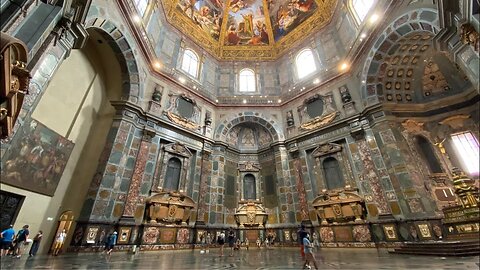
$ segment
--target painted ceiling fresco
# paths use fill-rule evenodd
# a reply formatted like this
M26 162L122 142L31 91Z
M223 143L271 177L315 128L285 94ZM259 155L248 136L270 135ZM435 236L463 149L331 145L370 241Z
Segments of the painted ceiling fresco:
M314 32L323 27L330 21L338 0L167 0L162 2L167 19L171 24L187 35L195 42L221 59L232 60L265 60L274 59L306 37L306 33Z

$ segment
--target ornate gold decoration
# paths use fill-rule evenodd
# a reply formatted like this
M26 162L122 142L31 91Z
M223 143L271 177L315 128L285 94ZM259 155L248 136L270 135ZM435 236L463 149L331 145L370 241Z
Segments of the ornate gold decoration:
M464 127L464 123L469 117L470 119L470 115L460 114L458 115L451 116L439 122L440 124L444 125L448 125L453 129L458 129Z
M161 222L166 223L174 223L181 222L185 225L190 216L191 211L195 206L195 202L189 197L185 195L181 194L177 192L161 192L161 193L154 195L147 200L147 211L146 216L147 220L151 223Z
M181 116L176 114L169 111L170 112L166 112L167 117L173 122L179 125L188 129L194 130L198 130L200 127L198 124L192 121Z
M467 23L468 24L463 24L460 28L460 36L463 43L471 45L477 53L480 49L480 36L479 34L472 25Z
M0 36L0 54L2 70L1 73L0 104L0 138L5 138L11 135L13 131L13 128L18 117L23 103L24 97L28 92L29 82L31 77L29 72L26 68L27 58L28 52L27 48L23 42L2 32Z
M364 199L357 194L356 190L347 187L347 188L339 190L327 191L320 193L318 197L313 200L312 204L321 220L321 224L327 224L330 222L347 222L352 221L359 222L364 220Z
M402 122L402 125L405 129L406 130L411 133L419 133L425 130L423 128L424 123L422 122L418 122L414 120L409 119Z
M455 192L458 196L460 204L465 208L472 208L477 207L480 201L479 198L479 188L474 185L474 181L465 175L466 174L457 168L454 168L452 172L453 176L453 181Z
M318 116L307 122L301 125L300 128L302 130L311 130L319 128L326 125L334 120L338 114L338 111L335 111L328 114L320 116Z
M252 227L258 227L263 228L267 220L268 215L265 210L265 209L261 203L256 201L240 201L238 206L235 212L235 217L236 221L240 228L247 226Z
M315 0L317 4L317 10L308 18L285 36L281 38L276 42L273 41L273 32L271 24L269 21L268 8L265 7L265 12L267 32L270 40L269 45L224 45L224 35L228 29L227 21L229 10L229 2L225 0L225 5L223 21L220 32L220 36L218 40L214 38L208 33L204 31L190 18L183 14L181 10L177 8L178 0L164 0L162 5L168 22L178 29L183 33L188 33L188 36L196 43L200 45L210 53L219 58L227 60L273 60L275 59L306 38L305 33L315 32L322 28L331 21L338 0Z

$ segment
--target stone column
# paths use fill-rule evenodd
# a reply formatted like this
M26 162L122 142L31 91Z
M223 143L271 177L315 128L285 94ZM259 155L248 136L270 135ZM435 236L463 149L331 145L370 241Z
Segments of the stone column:
M144 129L143 134L138 153L134 169L126 199L124 208L122 216L120 220L122 222L131 223L135 223L135 217L139 215L139 213L136 213L139 194L140 188L143 178L150 147L152 139L155 135L155 130Z

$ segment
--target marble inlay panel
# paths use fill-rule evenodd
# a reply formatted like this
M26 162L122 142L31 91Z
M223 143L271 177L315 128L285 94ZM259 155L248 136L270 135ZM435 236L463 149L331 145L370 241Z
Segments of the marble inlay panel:
M148 160L148 154L149 148L151 143L148 141L142 140L140 144L140 150L136 162L127 198L123 215L126 216L133 217L135 214L136 204L138 199L140 186L142 181L145 169L147 158Z

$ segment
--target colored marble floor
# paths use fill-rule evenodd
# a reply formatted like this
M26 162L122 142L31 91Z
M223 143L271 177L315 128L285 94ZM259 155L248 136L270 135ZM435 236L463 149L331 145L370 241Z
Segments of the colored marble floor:
M65 254L55 257L44 255L39 255L35 257L23 257L19 259L7 257L1 259L1 269L190 269L257 269L261 270L276 269L302 269L302 262L299 257L299 250L295 248L275 248L269 250L252 248L248 251L244 250L235 252L233 257L229 257L227 252L220 258L218 249L213 249L207 254L200 254L200 250L164 251L151 251L141 252L135 255L122 252L113 253L109 256L98 253ZM421 269L438 270L443 269L447 270L460 269L479 269L479 257L451 258L389 254L386 250L366 249L323 249L316 252L319 269L340 269L344 270L353 269L357 270L364 269L372 270L381 269L405 269L412 270Z

